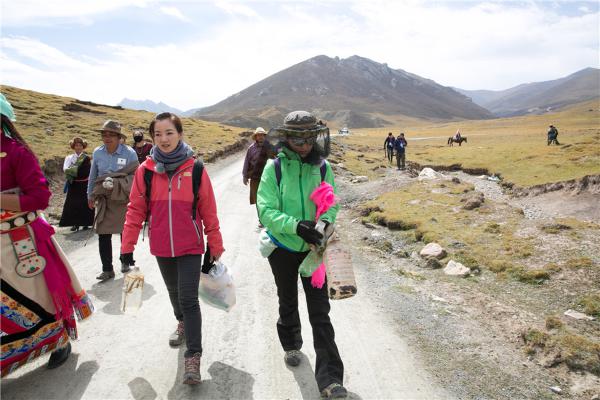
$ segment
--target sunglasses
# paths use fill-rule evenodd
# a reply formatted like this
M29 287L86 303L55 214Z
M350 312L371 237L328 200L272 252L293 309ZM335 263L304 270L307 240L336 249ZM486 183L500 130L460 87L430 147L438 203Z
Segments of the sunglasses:
M315 144L317 140L317 136L310 137L306 138L304 138L292 136L293 137L288 137L288 142L295 146L301 146L305 144L313 145Z

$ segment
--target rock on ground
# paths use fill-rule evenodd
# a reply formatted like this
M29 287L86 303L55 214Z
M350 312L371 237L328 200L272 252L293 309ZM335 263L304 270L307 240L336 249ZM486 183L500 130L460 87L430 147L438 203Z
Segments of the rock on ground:
M441 259L445 257L447 253L445 249L440 245L436 243L432 242L432 243L427 244L419 253L421 257L426 258L432 257L434 258Z
M447 266L443 269L444 273L448 275L465 277L469 275L470 271L470 269L462 264L453 260L449 260L451 261L448 261Z
M422 169L418 176L418 180L420 181L425 180L429 180L442 179L446 177L442 174L430 168L427 167Z

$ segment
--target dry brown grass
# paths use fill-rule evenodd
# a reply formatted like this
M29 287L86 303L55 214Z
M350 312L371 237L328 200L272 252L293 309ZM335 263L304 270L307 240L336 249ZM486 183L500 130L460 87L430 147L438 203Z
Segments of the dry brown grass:
M17 117L16 127L38 156L41 161L59 156L64 156L72 152L67 143L72 137L79 136L87 140L89 152L101 144L100 134L94 130L100 128L106 119L116 119L122 124L124 133L128 136L128 143L132 144L131 136L134 130L141 129L146 132L154 113L124 109L120 110L109 106L88 104L75 99L36 92L3 85L1 89L13 106ZM243 129L221 125L217 123L187 118L183 118L185 139L196 151L205 154L211 151L217 151L239 139L239 134Z
M365 129L353 130L351 136L340 140L353 148L360 148L365 158L371 157L385 162L383 150L383 142L388 132L405 132L408 139L407 160L416 162L422 165L444 166L459 165L464 168L485 169L491 173L501 174L504 179L519 186L525 186L569 180L592 174L600 174L600 99L578 104L562 111L551 114L497 119L481 121L468 121L433 123L412 121L403 126L377 129ZM546 146L546 131L550 122L559 128L561 146ZM369 169L349 153L343 162L356 174L365 175ZM470 141L460 147L447 147L446 139L455 133L457 127Z

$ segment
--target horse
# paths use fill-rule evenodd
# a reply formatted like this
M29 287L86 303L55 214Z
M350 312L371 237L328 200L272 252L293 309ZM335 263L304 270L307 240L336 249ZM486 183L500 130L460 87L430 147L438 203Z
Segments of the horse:
M463 142L467 143L467 137L465 136L461 136L458 140L457 138L456 140L454 136L450 136L452 137L449 137L447 143L449 146L453 146L453 143L458 143L460 147L462 143Z

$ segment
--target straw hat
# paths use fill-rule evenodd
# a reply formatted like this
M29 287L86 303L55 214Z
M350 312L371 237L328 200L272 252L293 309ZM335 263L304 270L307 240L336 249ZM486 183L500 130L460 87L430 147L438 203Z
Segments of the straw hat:
M257 135L260 134L266 135L266 131L261 127L257 127L254 132L251 136L252 140L255 140Z

